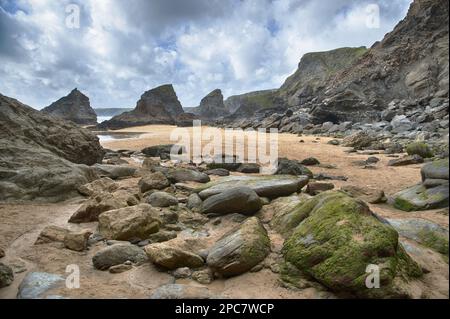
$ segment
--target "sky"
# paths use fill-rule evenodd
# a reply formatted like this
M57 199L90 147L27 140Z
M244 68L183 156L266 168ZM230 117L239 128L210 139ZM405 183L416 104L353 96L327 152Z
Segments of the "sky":
M0 0L0 93L15 98L39 110L67 94L76 87L90 97L92 107L135 107L136 102L146 90L171 82L183 107L197 106L202 98L215 88L220 88L225 97L257 90L277 88L295 71L302 55L309 52L325 51L341 47L371 46L374 42L382 39L406 14L412 0L110 0Z

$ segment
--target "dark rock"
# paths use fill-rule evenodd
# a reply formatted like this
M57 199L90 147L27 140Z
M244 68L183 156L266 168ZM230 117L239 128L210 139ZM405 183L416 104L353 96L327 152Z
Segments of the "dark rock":
M95 268L101 270L106 270L113 266L122 264L128 261L135 263L141 263L146 261L147 257L144 251L140 248L134 245L128 244L116 244L105 248L101 250L95 254L92 260Z
M303 165L309 166L318 165L320 164L319 160L315 159L317 158L311 157L309 158L307 158L301 161L300 163Z
M191 181L191 182L206 183L210 181L210 179L208 175L204 173L194 170L189 169L185 169L179 168L181 169L175 169L170 171L167 175L168 180L172 183L188 182Z
M146 202L154 207L165 207L174 206L178 205L178 201L177 198L167 193L163 192L153 192L151 195L146 198Z
M421 156L417 155L408 155L410 156L405 156L401 158L389 160L388 164L386 165L391 166L401 166L415 164L419 164L424 162L423 158Z
M255 174L260 173L260 165L259 165L255 163L242 163L237 170L239 172L249 174Z
M311 178L313 177L313 173L307 168L298 161L296 160L290 160L286 158L280 158L278 161L278 167L275 173L275 175L305 175Z
M204 171L204 173L208 175L225 176L229 176L230 174L230 173L227 169L221 168L216 168L218 169L213 169Z
M330 183L310 182L309 182L306 189L306 193L307 193L314 196L322 192L334 189L334 184Z
M205 214L221 214L221 215L234 213L249 214L257 212L262 206L260 198L251 188L245 187L236 187L224 191L216 195L210 196L203 202L201 212Z
M8 266L0 262L0 288L2 288L11 285L14 279L14 274L12 269Z
M41 112L60 118L71 121L78 124L85 125L97 125L97 116L94 110L91 108L89 98L85 95L75 88L70 94L64 97L53 103L49 106L41 110Z
M169 180L166 177L163 173L160 172L156 172L149 175L144 176L138 183L141 193L144 193L150 190L156 189L157 190L161 190L170 186Z

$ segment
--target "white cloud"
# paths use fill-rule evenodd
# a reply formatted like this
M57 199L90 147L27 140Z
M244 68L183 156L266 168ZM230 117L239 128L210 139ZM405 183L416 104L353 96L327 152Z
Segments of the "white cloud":
M255 90L279 87L287 76L295 71L301 56L307 52L333 49L344 46L368 46L380 39L404 16L411 0L388 1L384 0L328 0L193 0L189 1L179 0L132 0L128 1L114 0L59 1L43 0L0 0L0 92L19 99L32 106L42 108L77 87L89 95L93 107L132 107L143 92L160 84L173 83L183 106L196 106L202 97L215 88L221 88L226 96ZM68 29L65 25L65 5L75 2L81 4L81 29ZM365 7L373 2L379 5L381 17L379 30L366 27Z

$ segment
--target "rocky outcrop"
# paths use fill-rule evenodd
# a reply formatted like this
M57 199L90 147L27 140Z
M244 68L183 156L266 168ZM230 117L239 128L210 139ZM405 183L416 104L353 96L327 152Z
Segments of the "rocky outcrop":
M12 201L17 200L35 200L58 201L66 199L78 194L77 188L82 185L95 180L97 176L93 169L87 166L101 161L104 155L104 151L100 145L97 137L87 130L83 129L76 125L35 110L14 99L0 95L0 200Z
M229 114L229 113L225 106L222 93L220 89L215 89L202 99L199 107L185 109L199 116L203 120L215 120L220 118Z
M172 85L168 84L167 85L163 85L145 92L137 103L136 107L134 110L120 114L107 121L102 122L98 127L104 129L117 129L136 126L154 124L176 124L176 117L184 113L183 109L179 101Z
M90 105L89 98L81 92L76 88L70 92L70 94L62 98L41 110L44 113L76 123L82 125L97 125L97 115L94 110Z

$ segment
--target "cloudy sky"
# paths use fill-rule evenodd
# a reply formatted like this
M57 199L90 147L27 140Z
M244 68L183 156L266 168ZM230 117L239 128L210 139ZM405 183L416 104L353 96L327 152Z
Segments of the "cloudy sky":
M0 0L0 93L16 98L29 105L39 109L65 95L76 86L89 96L93 107L133 107L143 92L161 84L172 83L183 106L197 106L202 97L215 88L221 88L225 97L255 90L279 87L287 76L294 72L302 55L307 52L328 50L345 46L370 46L388 32L405 16L411 0L116 0ZM379 6L379 26L374 16L373 3ZM78 5L80 17L78 26L74 8L71 4Z

